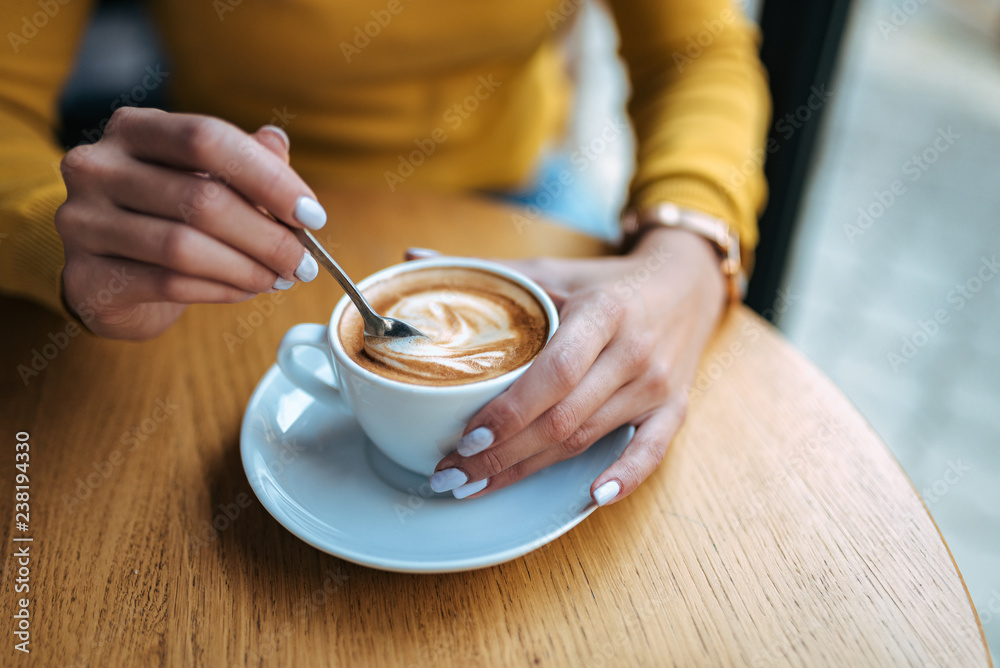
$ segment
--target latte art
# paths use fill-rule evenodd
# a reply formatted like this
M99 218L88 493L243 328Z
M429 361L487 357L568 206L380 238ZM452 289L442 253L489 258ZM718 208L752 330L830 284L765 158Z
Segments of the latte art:
M424 384L464 384L497 376L519 367L531 360L544 344L547 332L547 319L539 302L520 286L502 277L478 270L449 268L420 270L399 276L364 291L377 312L411 324L426 334L429 338L391 339L357 337L358 332L345 332L346 314L342 321L341 334L346 349L353 359L378 374L405 382ZM359 316L354 326L362 328Z
M407 322L427 334L428 339L366 339L365 351L372 359L398 370L408 370L415 376L433 379L440 375L440 367L446 367L455 374L471 377L481 375L502 364L509 350L517 345L518 332L513 329L507 308L493 300L490 295L458 294L452 291L432 290L402 297L385 315Z

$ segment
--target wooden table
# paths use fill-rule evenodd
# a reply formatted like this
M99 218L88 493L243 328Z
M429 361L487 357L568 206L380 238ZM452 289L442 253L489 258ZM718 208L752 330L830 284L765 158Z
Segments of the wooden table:
M234 307L194 307L166 334L152 343L122 343L75 336L26 385L16 370L64 332L64 323L23 302L5 299L0 392L5 479L0 505L4 521L3 627L13 627L17 546L30 545L30 646L38 665L121 666L179 665L470 666L990 665L980 626L951 555L915 490L878 436L831 382L745 307L732 310L706 354L687 422L658 470L630 499L599 511L553 544L506 564L474 572L420 576L376 571L321 553L295 538L271 518L252 494L239 458L239 427L245 405L288 327L302 321L324 322L341 292L324 276L317 283ZM594 241L539 221L515 224L509 209L468 198L335 191L320 194L334 220L320 234L355 277L398 261L406 245L488 256L577 255L599 252ZM13 523L14 448L19 430L30 433L30 531L22 534ZM21 656L7 631L4 652ZM364 233L338 221L364 221ZM13 543L24 534L35 542Z

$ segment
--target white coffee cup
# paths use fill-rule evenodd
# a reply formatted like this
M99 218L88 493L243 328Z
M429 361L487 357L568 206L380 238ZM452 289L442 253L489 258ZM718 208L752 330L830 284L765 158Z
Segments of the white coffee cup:
M286 378L319 400L333 400L339 395L351 410L361 427L375 445L397 465L429 477L440 459L454 450L469 420L487 403L506 389L527 370L531 362L498 377L460 385L421 385L402 382L383 377L361 366L348 355L338 335L338 326L346 308L355 308L346 295L338 303L327 325L309 323L296 325L287 332L278 347L277 361ZM427 268L467 268L483 270L499 275L521 286L535 296L545 311L549 325L547 338L551 338L558 325L558 312L551 299L537 283L517 272L501 265L473 258L443 257L407 262L384 269L366 278L358 284L362 292L371 284L406 272ZM301 345L322 350L332 368L334 380L332 385L321 379L310 369L303 366L292 352Z

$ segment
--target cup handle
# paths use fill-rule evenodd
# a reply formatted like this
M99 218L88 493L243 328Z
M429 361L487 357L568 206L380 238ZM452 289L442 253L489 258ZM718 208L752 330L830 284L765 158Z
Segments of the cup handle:
M332 360L327 335L327 326L313 323L294 325L286 334L278 346L277 355L278 366L291 382L318 399L334 399L339 393L337 373ZM309 346L322 351L333 373L335 383L331 384L320 379L310 370L301 365L293 354L294 349L300 346Z

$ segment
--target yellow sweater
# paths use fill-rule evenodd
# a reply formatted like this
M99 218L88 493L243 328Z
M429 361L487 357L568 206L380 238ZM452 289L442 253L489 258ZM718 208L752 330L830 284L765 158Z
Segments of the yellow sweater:
M292 164L308 182L385 184L389 188L502 189L524 185L543 146L558 140L571 97L557 43L581 0L150 0L151 9L171 59L171 67L151 70L147 86L169 83L175 109L218 116L250 131L268 122L284 126L293 141ZM737 227L746 250L756 244L756 216L765 196L764 179L752 159L761 154L769 113L765 79L756 54L756 33L725 0L611 0L634 92L629 108L638 138L638 164L630 195L634 205L667 200L726 219ZM64 250L53 225L54 212L67 196L57 167L63 152L54 140L57 100L93 5L91 0L4 0L0 52L0 291L36 300L65 315L59 296ZM419 154L429 152L432 141L435 152L414 170Z

